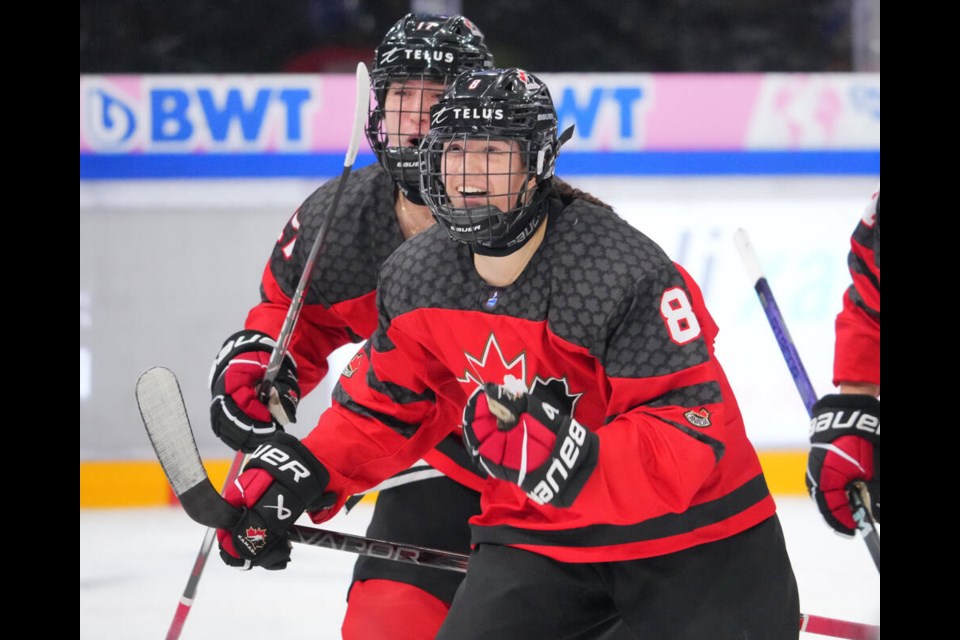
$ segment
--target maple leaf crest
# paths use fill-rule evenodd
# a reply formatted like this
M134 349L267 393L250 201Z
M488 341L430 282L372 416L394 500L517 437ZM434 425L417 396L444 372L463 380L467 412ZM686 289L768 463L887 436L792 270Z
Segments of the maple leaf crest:
M477 356L464 352L467 363L462 377L458 378L459 383L468 384L472 382L474 386L481 386L488 382L499 384L504 384L509 376L525 383L526 377L526 361L525 352L521 352L512 359L508 361L504 355L495 334L491 333L486 341L481 355Z
M341 373L341 377L351 378L359 369L361 360L363 357L363 351L359 350L350 360Z
M468 395L477 387L489 382L504 386L516 393L536 393L544 391L570 415L574 415L575 405L582 394L571 392L566 378L550 377L545 379L537 376L527 385L528 375L526 353L522 351L514 357L508 358L504 353L495 334L491 333L487 339L480 357L464 352L467 364L462 376L457 380L470 388Z

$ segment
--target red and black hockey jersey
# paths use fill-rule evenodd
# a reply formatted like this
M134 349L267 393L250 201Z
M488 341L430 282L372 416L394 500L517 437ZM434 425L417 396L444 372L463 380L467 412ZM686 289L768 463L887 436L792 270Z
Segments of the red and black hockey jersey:
M406 242L385 262L380 276L378 329L343 373L334 394L335 403L303 441L331 471L330 488L343 499L406 467L460 422L467 397L483 382L502 383L508 375L523 381L529 389L543 384L565 399L577 421L599 434L599 464L570 508L538 505L512 483L488 478L481 497L482 513L471 521L474 542L508 544L570 562L610 561L662 555L733 535L769 518L776 511L754 449L746 437L738 404L712 349L717 330L697 286L654 242L612 212L579 199L565 206L554 200L543 243L517 281L505 288L490 287L477 275L468 246L451 242L438 225Z
M334 350L349 343L359 343L370 336L376 326L377 313L375 304L378 272L383 262L404 241L394 210L394 183L378 163L353 172L342 194L337 211L329 211L340 178L326 182L306 199L285 226L275 245L264 271L261 286L261 302L249 312L245 326L277 337L286 316L312 246L326 216L331 216L330 227L318 254L296 328L290 342L290 352L296 361L301 392L306 394L316 387L328 371L327 359ZM458 435L454 435L423 456L432 466L462 484L480 490L485 475L471 464ZM424 475L415 469L405 480Z
M866 208L851 237L848 265L853 281L843 295L843 307L836 319L836 333L833 384L838 386L843 382L858 382L880 385L880 192L879 187Z

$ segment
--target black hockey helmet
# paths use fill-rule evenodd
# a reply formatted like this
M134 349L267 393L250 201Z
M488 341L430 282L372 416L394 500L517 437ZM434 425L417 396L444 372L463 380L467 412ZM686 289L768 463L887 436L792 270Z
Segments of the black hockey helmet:
M431 111L431 128L421 145L421 193L435 217L453 239L470 245L479 253L491 255L507 255L521 246L530 238L546 217L546 195L550 188L559 147L572 135L572 127L557 138L558 119L552 98L546 85L532 74L520 68L475 71L461 75ZM492 204L456 208L446 190L443 160L446 149L460 140L465 147L467 140L510 140L518 143L522 164L526 169L526 179L520 191L508 195L514 204L506 212Z
M420 183L417 146L389 146L389 133L386 129L386 96L390 83L412 81L432 81L448 87L461 72L476 69L488 69L494 66L493 57L486 47L484 34L467 18L457 15L420 14L410 13L394 24L389 30L375 52L375 58L370 75L374 98L371 102L366 131L366 135L374 153L408 199L418 204L424 203L419 193Z

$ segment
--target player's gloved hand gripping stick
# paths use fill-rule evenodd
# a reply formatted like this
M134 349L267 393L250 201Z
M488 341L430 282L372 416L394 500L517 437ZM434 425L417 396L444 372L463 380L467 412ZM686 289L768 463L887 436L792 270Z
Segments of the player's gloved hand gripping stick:
M817 401L817 397L780 312L766 278L763 273L749 237L744 229L738 229L734 236L734 242L750 277L800 395L809 415L813 416L813 408ZM850 489L848 497L853 514L853 519L859 530L878 570L880 569L880 538L875 519L871 509L873 503L865 482L854 482Z

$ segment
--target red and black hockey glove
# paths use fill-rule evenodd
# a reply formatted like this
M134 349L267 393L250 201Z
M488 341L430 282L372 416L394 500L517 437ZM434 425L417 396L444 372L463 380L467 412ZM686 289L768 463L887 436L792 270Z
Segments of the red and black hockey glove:
M259 387L276 342L268 335L258 331L244 330L232 335L223 345L213 364L210 375L210 384L212 395L211 410L211 422L214 433L231 448L248 453L277 433L283 431L283 426L258 397ZM300 394L295 363L289 353L284 359L273 385L287 422L294 422Z
M465 409L463 431L468 452L491 476L517 484L533 501L565 508L572 504L597 464L599 448L599 437L571 417L559 404L542 392L515 394L501 386L489 382L472 395Z
M277 433L271 441L258 447L247 463L244 471L223 495L228 502L243 509L243 514L238 523L230 529L217 529L221 557L226 564L246 570L258 566L271 570L285 569L290 559L291 546L286 532L305 510L318 511L331 508L335 502L334 494L324 492L329 481L329 475L326 469L296 437L285 433Z
M832 394L823 397L813 406L810 433L811 446L806 475L806 485L828 525L841 534L853 535L856 529L848 494L854 481L863 481L867 486L870 496L870 508L876 521L880 522L880 401L870 395L856 394Z

